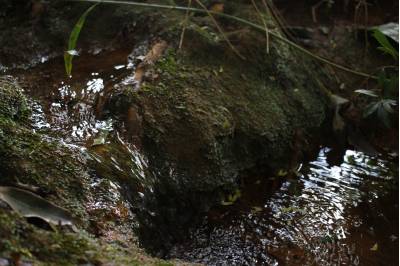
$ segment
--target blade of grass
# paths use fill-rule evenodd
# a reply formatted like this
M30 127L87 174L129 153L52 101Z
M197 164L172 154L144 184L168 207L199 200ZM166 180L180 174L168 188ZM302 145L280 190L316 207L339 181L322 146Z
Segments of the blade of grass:
M183 25L181 34L180 38L179 47L178 49L180 50L182 48L183 44L184 37L187 25L189 21L189 12L191 11L187 10L186 11L185 18L183 22ZM190 8L192 3L192 0L188 0L188 8Z
M71 52L75 50L77 42L78 39L82 28L85 22L87 17L92 10L98 5L101 3L96 3L87 9L81 16L78 21L75 25L70 35L68 43L68 48L66 52L64 54L64 60L66 73L69 77L70 76L72 72L72 61L75 53Z

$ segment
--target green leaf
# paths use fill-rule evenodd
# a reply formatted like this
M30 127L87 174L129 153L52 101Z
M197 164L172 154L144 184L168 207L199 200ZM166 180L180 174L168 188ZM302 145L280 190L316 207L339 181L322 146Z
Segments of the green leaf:
M366 107L366 108L363 115L365 117L367 117L371 115L376 112L380 105L379 102L374 102L370 104Z
M379 29L375 29L373 32L372 36L376 39L381 46L382 47L378 47L378 49L390 55L395 59L399 58L398 57L398 53L396 49L392 46L390 42L387 38Z
M377 113L378 117L381 121L387 128L391 128L391 124L392 124L390 119L390 115L386 110L384 107L383 102L384 101L380 101L379 104L379 108L377 109Z
M69 77L70 76L72 72L72 62L74 55L78 55L75 49L81 30L82 29L88 15L99 3L96 3L87 9L81 16L78 21L75 25L70 35L68 43L68 48L66 52L64 54L64 60L66 73Z
M370 90L361 89L359 90L355 90L356 93L362 94L373 97L378 97L378 95L374 94L376 93Z
M394 111L392 107L396 105L396 101L388 99L384 99L386 100L382 100L382 104L384 109L389 113L394 113Z

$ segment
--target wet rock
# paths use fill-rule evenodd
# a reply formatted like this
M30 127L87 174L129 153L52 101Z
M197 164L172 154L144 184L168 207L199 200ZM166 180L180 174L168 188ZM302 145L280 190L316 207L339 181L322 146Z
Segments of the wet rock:
M12 119L21 119L27 116L29 112L26 99L23 95L21 90L14 89L18 86L15 80L10 77L4 76L0 77L0 81L1 85L0 90L0 115Z
M74 223L77 228L64 227L59 224L46 224L40 219L25 218L12 210L0 200L0 265L9 265L10 261L1 258L12 258L13 264L26 265L48 264L57 265L71 265L86 264L95 265L111 263L118 265L135 265L140 261L147 265L152 265L164 262L148 256L138 248L135 233L133 232L135 220L130 210L131 206L122 193L122 189L111 181L114 174L100 177L95 174L96 165L102 164L91 160L89 155L82 150L68 146L58 141L47 131L34 132L29 117L30 109L21 87L12 77L0 77L0 186L19 186L23 183L24 188L34 188L33 194L24 190L26 200L37 201L39 195L48 202L55 203L73 215ZM34 204L36 215L46 210L51 217L60 210L48 209L42 204ZM21 211L21 207L30 207L23 203L17 208ZM2 197L10 204L16 206L6 197ZM97 239L88 233L96 233ZM22 189L11 189L20 193ZM26 198L27 193L34 198ZM22 215L26 215L26 211L22 211ZM23 199L18 194L18 200Z
M149 172L155 181L154 190L144 196L145 211L138 214L142 228L141 241L149 247L166 248L180 237L187 227L193 224L198 216L215 204L219 204L226 193L238 187L240 173L246 170L258 168L260 172L285 167L302 158L312 146L311 141L324 121L328 99L321 84L327 79L321 68L289 47L277 42L272 42L270 54L266 54L262 35L250 34L237 42L247 60L243 61L223 45L216 43L194 27L187 30L183 51L176 52L173 40L167 40L172 46L152 68L159 76L144 82L138 91L129 86L122 86L111 92L104 112L125 121L134 110L141 118L140 126L135 134L139 132L143 151L149 159ZM301 136L302 141L296 141L297 136ZM296 154L296 159L289 155ZM156 244L153 239L160 239Z

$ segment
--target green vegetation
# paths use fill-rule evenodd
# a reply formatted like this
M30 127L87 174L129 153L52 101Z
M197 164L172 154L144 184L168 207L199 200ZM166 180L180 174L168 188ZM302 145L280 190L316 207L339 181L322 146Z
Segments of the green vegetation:
M95 213L88 213L88 206L90 199L99 197L90 187L91 177L87 170L86 161L79 151L71 149L42 133L37 133L32 130L28 117L31 112L21 88L14 79L6 77L0 77L0 197L2 203L7 202L13 209L2 205L0 209L0 258L9 260L16 265L26 262L36 265L75 265L88 263L93 264L103 264L111 261L117 265L173 265L163 260L151 258L138 248L136 243L127 240L123 242L117 240L109 242L96 237L92 234L93 228L103 227L108 223L111 229L117 227L120 219L110 222L106 220L101 212ZM121 221L132 231L133 227L128 221ZM106 182L116 174L102 176ZM37 217L32 221L25 217ZM24 191L15 187L25 187ZM95 161L92 168L97 169ZM35 193L26 191L27 188ZM103 164L98 163L98 168Z
M97 3L88 8L81 16L71 32L68 42L68 48L64 55L64 59L66 72L68 76L70 76L72 71L72 61L74 56L77 55L76 46L80 33L88 15L99 3Z
M393 126L393 121L395 113L395 107L398 106L398 91L399 85L398 66L383 67L380 71L378 77L376 90L364 90L366 89L356 90L355 92L366 96L370 99L369 104L365 107L364 116L365 117L375 116L379 121L389 128ZM380 46L377 49L393 57L394 63L398 63L398 52L392 45L386 36L382 32L377 29L375 29L372 36L376 39Z

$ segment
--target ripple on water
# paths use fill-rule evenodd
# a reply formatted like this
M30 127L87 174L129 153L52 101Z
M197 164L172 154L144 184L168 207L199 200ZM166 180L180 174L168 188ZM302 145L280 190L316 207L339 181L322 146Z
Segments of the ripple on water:
M371 251L374 241L391 242L388 237L384 239L378 238L370 240L368 244L360 244L358 236L366 234L364 227L367 222L364 218L353 214L355 209L359 211L363 203L377 197L382 194L382 189L376 186L365 185L371 183L382 184L395 178L391 170L392 162L381 158L374 158L352 150L346 151L343 162L340 166L330 166L327 161L328 147L320 150L318 157L315 161L303 165L299 172L299 178L283 180L279 189L270 196L264 195L252 195L263 198L263 206L254 206L249 209L240 205L245 205L246 195L233 206L223 208L208 216L201 227L191 233L190 240L175 247L171 252L171 256L212 265L339 265L358 265L363 254ZM396 229L388 228L388 233L396 235ZM390 251L385 255L390 259ZM383 212L392 210L382 209Z

